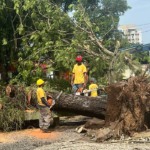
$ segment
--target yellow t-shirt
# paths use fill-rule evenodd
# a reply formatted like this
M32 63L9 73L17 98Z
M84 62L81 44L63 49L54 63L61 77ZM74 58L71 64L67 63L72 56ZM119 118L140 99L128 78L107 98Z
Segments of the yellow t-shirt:
M41 98L44 97L45 97L46 100L46 95L43 89L39 87L38 89L37 87L37 93L36 91L38 104L39 105L46 106L42 103Z
M74 84L80 84L84 83L84 73L88 72L87 71L86 66L83 64L80 65L76 64L76 66L75 64L72 72L75 74Z
M89 90L91 90L91 97L95 97L98 96L97 90L98 88L97 84L92 83L92 84L89 85Z

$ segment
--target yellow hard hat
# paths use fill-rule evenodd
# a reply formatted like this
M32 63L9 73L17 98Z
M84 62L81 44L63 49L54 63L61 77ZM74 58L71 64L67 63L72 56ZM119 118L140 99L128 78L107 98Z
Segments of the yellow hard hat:
M38 79L36 83L38 86L44 84L44 81L42 79Z

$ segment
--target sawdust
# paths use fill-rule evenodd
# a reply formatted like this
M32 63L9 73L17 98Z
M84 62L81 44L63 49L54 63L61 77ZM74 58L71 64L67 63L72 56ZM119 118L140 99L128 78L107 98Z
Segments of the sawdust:
M27 130L17 131L5 133L0 133L0 143L12 143L16 141L20 140L25 137L33 138L42 139L48 139L52 141L52 140L56 140L60 138L61 134L61 132L53 131L49 133L44 133L39 129L25 129Z
M13 142L15 141L12 139L10 141L10 134L8 133L0 133L0 143L7 143L10 142L8 143Z
M23 133L28 136L37 138L42 139L48 139L53 140L58 139L61 135L61 133L56 131L52 131L49 133L44 133L39 129L35 129L33 130L34 129L28 130L27 130Z
M150 146L150 142L149 144L147 140L150 136L150 130L144 132L136 133L133 138L139 137L145 137L145 141L139 141L142 143L133 143L129 142L131 141L130 139L120 140L120 142L114 143L109 142L99 143L95 143L95 142L91 140L91 137L87 137L83 134L80 134L74 131L77 126L66 126L66 124L60 125L60 126L52 130L51 133L44 133L38 128L27 129L19 131L16 131L4 133L0 133L0 150L50 150L59 150L57 149L66 150L111 150L109 149L116 150L134 150L132 149L148 150ZM76 122L81 120L81 117L72 117L69 119L70 118L66 119L66 118L62 121L66 121L66 123L70 123L70 121L76 121ZM135 141L134 138L133 141ZM138 138L137 139L138 142Z

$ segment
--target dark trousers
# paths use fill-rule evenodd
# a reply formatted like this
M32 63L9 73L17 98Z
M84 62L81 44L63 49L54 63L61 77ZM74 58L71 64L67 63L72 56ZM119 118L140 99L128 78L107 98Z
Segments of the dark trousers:
M51 117L51 113L49 108L47 107L39 107L40 114L39 121L39 127L42 129L48 129L50 125Z

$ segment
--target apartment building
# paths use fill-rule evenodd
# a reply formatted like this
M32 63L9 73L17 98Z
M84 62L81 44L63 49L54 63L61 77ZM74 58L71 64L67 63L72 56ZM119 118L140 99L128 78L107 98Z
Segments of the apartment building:
M143 43L142 42L142 32L134 25L121 25L120 27L119 25L119 30L122 31L124 37L127 38L130 43L139 44Z

